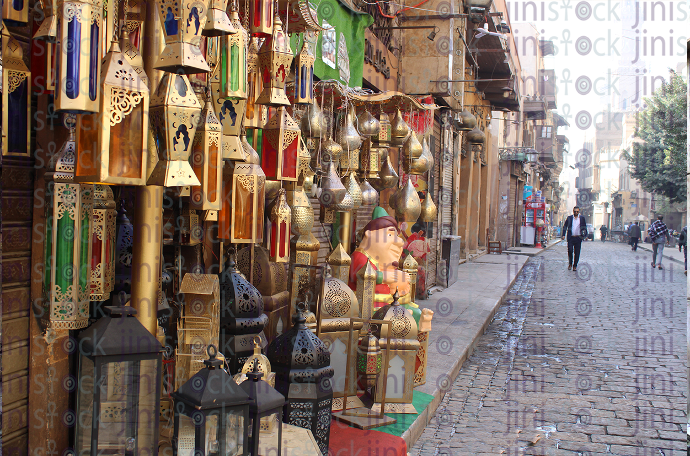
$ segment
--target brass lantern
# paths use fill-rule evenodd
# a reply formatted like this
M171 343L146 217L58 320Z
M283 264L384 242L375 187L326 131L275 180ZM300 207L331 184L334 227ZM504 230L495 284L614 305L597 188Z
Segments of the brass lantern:
M262 89L262 82L258 66L259 38L251 38L247 56L247 100L244 123L245 128L263 128L267 120L267 107L256 103Z
M275 115L268 121L263 131L262 167L268 179L294 181L298 180L298 161L297 157L301 135L300 128L284 107L279 107Z
M155 68L167 72L188 74L207 73L210 69L199 47L201 38L207 19L208 2L203 2L199 0L156 0L155 5L159 13L161 24L163 28L166 47L159 56Z
M206 23L204 28L201 33L205 36L212 37L236 33L236 31L229 18L226 12L228 0L210 0Z
M191 186L190 203L192 208L200 210L221 210L221 191L223 162L221 152L221 132L220 124L213 110L212 104L209 99L201 114L201 121L197 128L192 147L192 161L193 169L201 184L200 186Z
M150 119L154 137L159 154L159 160L149 178L147 185L170 186L201 185L188 161L192 148L192 144L201 113L201 106L186 75L165 73L151 101Z
M271 35L273 30L273 25L274 9L273 0L252 0L249 2L250 6L250 32L252 36L266 37Z
M90 278L91 282L89 300L94 301L104 301L108 298L114 287L116 236L116 206L113 192L109 186L97 184L93 186L93 206L92 219L93 227L90 240L91 250Z
M371 324L369 324L368 333L359 341L357 346L356 369L360 382L359 387L364 390L373 389L376 385L378 376L382 368L382 353L378 339L373 334Z
M2 6L2 19L8 23L8 25L17 26L21 26L28 22L29 1L23 0L4 0Z
M296 58L295 65L295 88L294 103L312 104L314 100L313 87L315 57L309 46L306 37L301 50Z
M287 34L283 31L282 22L278 16L275 15L272 35L265 40L258 53L259 59L259 69L263 84L263 90L256 102L260 104L277 107L290 105L284 89L293 59L293 55Z
M137 73L147 87L149 87L149 79L145 72L143 58L137 47L132 43L127 27L123 27L120 39L120 47L125 58Z
M284 189L280 189L278 198L271 211L270 218L271 222L270 237L268 242L271 261L282 263L289 262L290 258L290 253L289 249L290 245L291 217L291 209L287 202L286 193Z
M34 34L33 39L38 40L44 40L51 43L55 42L57 38L57 0L44 0L40 2L43 12L44 18L35 34Z
M101 60L100 48L102 8L89 1L59 0L58 5L58 43L56 53L57 74L55 88L55 110L75 113L84 112L99 112L99 84Z
M30 108L31 98L30 92L31 82L31 73L23 61L23 51L18 41L11 37L5 28L2 33L2 124L2 147L3 155L26 157L30 156L31 112ZM13 2L10 0L5 0L5 6Z
M220 38L220 57L219 62L220 66L218 76L213 78L219 81L220 85L220 98L247 99L247 62L248 36L247 32L241 24L238 13L233 7L231 14L231 20L235 33Z
M230 235L224 235L221 239L228 239L233 243L254 243L263 241L264 224L265 190L265 175L259 164L259 156L243 136L242 141L248 158L246 163L236 162L232 177L232 200L227 212L227 218L231 218L230 223L226 230Z
M93 185L80 185L74 182L74 167L76 159L76 146L73 125L70 125L70 135L60 151L55 155L46 175L46 233L44 265L44 309L43 318L47 325L55 329L78 329L88 326L89 306L91 247L90 240L93 193Z
M103 62L100 85L102 91L99 113L79 115L77 142L79 154L76 170L76 180L81 182L128 185L145 185L147 173L147 157L149 94L149 89L123 55L117 42L113 41L111 48Z

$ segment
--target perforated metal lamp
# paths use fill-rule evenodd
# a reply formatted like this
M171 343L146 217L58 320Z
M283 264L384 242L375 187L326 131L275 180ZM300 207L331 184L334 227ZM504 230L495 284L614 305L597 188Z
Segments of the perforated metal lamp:
M204 361L205 366L171 395L175 403L173 456L248 456L249 416L250 396L234 382L231 377L222 367L222 360L216 359L217 351L216 346L210 345L207 350L210 359Z
M26 157L31 155L30 146L31 120L31 73L23 60L23 51L19 42L9 35L6 28L2 33L2 53L3 60L2 83L2 104L3 108L2 117L2 151L3 155ZM5 5L12 3L10 0L6 0Z

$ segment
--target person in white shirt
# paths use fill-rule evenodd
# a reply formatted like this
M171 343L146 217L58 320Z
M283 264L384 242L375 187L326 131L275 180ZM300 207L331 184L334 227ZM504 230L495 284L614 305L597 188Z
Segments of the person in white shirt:
M585 217L580 215L580 208L576 205L573 209L573 215L569 216L566 220L563 227L561 239L565 239L567 236L568 248L568 259L569 261L568 270L576 271L579 260L582 242L586 235L586 224Z

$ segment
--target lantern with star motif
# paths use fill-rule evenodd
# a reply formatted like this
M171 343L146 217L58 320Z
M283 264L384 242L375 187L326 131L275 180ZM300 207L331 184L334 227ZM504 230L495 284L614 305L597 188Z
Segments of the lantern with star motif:
M284 107L279 107L275 115L268 121L263 131L263 142L262 167L268 180L279 180L296 181L298 177L298 163L297 156L300 142L301 130Z
M165 73L161 80L157 89L152 97L150 119L154 137L159 153L159 160L148 180L148 185L173 186L201 185L188 161L192 149L192 145L201 113L201 106L186 75Z
M301 103L308 104L312 103L314 99L313 90L314 66L315 58L310 48L306 39L305 39L301 50L296 58L295 67L295 94L294 99L295 103Z
M102 5L98 2L85 1L61 0L58 4L58 43L56 53L57 78L55 89L55 110L60 111L77 113L90 112L99 112L99 79L101 75L100 67L101 63L100 44L102 21Z
M31 131L30 124L31 112L30 108L31 98L30 92L31 74L23 60L23 52L20 43L10 36L5 28L2 33L2 103L3 107L2 114L2 147L3 155L26 157L30 157L30 135ZM9 0L5 0L5 4L12 2Z
M290 244L291 216L291 209L287 202L286 191L282 188L277 199L272 208L270 216L271 223L270 238L268 242L271 261L282 263L289 262L290 258L290 253L289 248Z
M221 125L222 139L222 159L229 160L241 161L245 160L245 154L240 140L240 136L242 129L242 119L243 119L247 100L238 98L226 98L222 93L221 72L216 72L212 78L211 83L211 95L213 102L213 106ZM222 41L229 37L220 37Z
M267 107L256 103L262 89L262 83L259 71L258 64L259 37L251 38L247 56L247 99L244 123L245 128L263 128L267 120Z
M233 5L231 13L231 20L235 33L224 36L220 40L220 57L219 61L220 65L219 73L220 93L220 98L247 99L247 59L248 37L247 32L241 24L238 13Z
M212 104L209 99L201 114L201 121L197 128L192 148L192 159L193 169L201 184L200 186L191 186L190 203L192 208L203 210L221 210L221 192L223 164L221 150L221 132L220 124L213 110Z
M207 18L208 2L197 0L156 0L155 5L158 10L163 29L166 46L159 56L155 68L167 72L188 74L207 73L210 69L199 47L203 30L206 24Z
M256 103L277 107L282 106L291 106L284 89L286 81L290 71L290 67L293 59L293 54L289 43L289 39L282 27L282 22L278 16L274 16L274 21L272 34L265 40L258 53L259 63L259 69L261 76L263 85L263 89Z
M89 300L94 301L102 301L107 300L114 287L116 224L116 206L113 192L109 186L97 184L93 186L93 204L92 219L93 227L90 240L91 252L90 278L91 282Z

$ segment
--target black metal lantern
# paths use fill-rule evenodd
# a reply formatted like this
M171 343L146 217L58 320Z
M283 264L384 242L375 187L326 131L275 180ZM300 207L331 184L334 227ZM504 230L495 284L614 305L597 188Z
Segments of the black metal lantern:
M82 332L79 338L80 352L78 374L77 421L75 447L77 456L112 454L131 456L144 454L157 455L158 448L162 361L163 348L159 342L135 317L136 310L127 305L120 307L109 306L105 308L108 314Z
M240 388L250 396L250 431L249 446L252 455L257 456L261 454L272 454L281 455L283 408L285 404L285 397L272 387L265 381L259 381L263 375L258 366L258 359L255 359L253 370L245 375L249 378L240 384ZM259 442L260 438L263 452L259 450Z
M303 302L299 302L297 311L293 316L293 327L275 339L268 347L266 352L276 376L276 390L288 399L284 409L283 422L310 430L313 435L322 454L328 454L333 394L332 387L332 379L334 371L330 364L330 352L326 346L306 325L306 315L309 307Z
M221 351L225 357L231 374L239 373L247 359L254 353L254 340L257 335L261 340L261 347L266 347L266 340L263 330L268 322L268 316L263 312L264 304L260 292L237 270L234 260L230 259L227 267L221 275L220 341Z
M216 359L217 348L210 344L207 350L210 359L204 361L205 366L170 396L175 400L173 456L248 456L249 413L250 397L232 379L222 367L222 360Z

